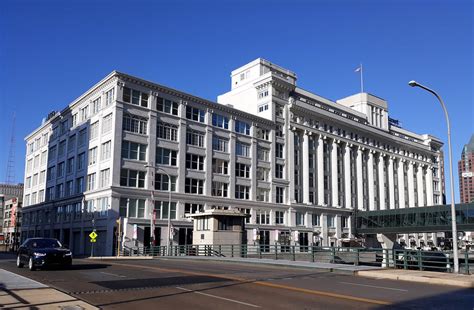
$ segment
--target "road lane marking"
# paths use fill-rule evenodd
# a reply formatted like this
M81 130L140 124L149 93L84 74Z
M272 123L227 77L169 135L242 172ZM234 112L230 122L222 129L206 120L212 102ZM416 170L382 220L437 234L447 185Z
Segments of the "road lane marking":
M368 285L355 283L347 282L340 282L338 283L345 284L354 285L358 286L369 287L373 288L384 289L398 291L408 292L408 290L404 289L393 288L380 286Z
M315 295L321 296L330 297L341 299L361 302L366 303L381 305L390 305L393 303L386 301L378 300L360 297L356 297L354 296L328 292L306 289L273 283L267 282L257 281L252 283L259 285L264 286L275 288L285 289L286 290Z
M183 290L188 292L192 292L200 295L204 295L205 296L223 300L252 307L259 308L260 308L260 306L243 302L236 300L222 297L205 293L193 290L188 289L181 287L175 287L178 289Z
M103 274L104 274L118 277L123 278L127 277L125 276L116 274L105 272L99 272Z
M108 263L112 265L117 265L134 268L139 268L163 271L164 272L172 272L185 274L192 275L204 276L223 279L244 283L282 289L315 295L330 297L341 299L373 304L382 305L391 305L392 303L388 301L359 297L354 296L328 292L307 289L272 283L268 282L258 281L255 279L246 279L237 277L199 272L186 271L178 269L173 269L163 268L151 266L130 264L113 262Z

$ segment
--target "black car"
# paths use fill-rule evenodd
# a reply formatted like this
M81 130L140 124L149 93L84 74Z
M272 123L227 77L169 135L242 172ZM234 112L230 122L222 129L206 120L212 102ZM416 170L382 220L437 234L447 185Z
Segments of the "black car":
M63 266L68 267L72 265L72 254L70 250L62 246L60 242L56 239L50 238L29 238L22 244L18 250L17 259L16 263L18 268L22 268L26 264L28 265L29 269L33 271L38 267L57 266Z

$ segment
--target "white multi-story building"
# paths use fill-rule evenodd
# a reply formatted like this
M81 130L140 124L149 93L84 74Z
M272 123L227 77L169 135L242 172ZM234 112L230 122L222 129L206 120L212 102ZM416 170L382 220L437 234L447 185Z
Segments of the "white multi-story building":
M31 236L46 236L57 237L77 254L88 254L90 250L89 233L95 228L99 236L95 250L97 254L112 254L116 245L117 219L122 218L125 245L150 245L150 218L156 217L155 237L158 244L165 245L168 237L166 218L171 217L174 244L190 244L192 239L192 224L185 214L211 208L238 208L251 215L246 224L248 243L272 244L289 242L302 245L340 245L354 237L351 222L352 213L355 209L372 210L440 204L443 191L441 177L441 141L431 135L419 135L400 128L388 116L388 106L385 100L366 93L357 94L334 102L297 87L294 73L261 58L231 72L231 91L218 97L218 103L213 102L125 74L114 71L60 112L51 113L39 128L26 137L27 145L22 233L24 238ZM168 188L171 187L171 207L168 202Z

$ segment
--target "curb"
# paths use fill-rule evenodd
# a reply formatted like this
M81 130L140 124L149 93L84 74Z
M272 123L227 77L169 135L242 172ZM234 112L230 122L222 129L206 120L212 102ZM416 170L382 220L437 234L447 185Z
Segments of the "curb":
M120 257L114 256L100 256L98 257L85 257L85 259L92 260L150 260L154 258L155 257L149 256L118 256Z
M354 273L359 276L370 278L396 280L412 282L433 284L440 285L444 285L461 287L466 288L474 288L474 279L457 279L443 278L432 276L425 276L405 274L389 274L377 271L358 271ZM462 278L462 275L458 276Z

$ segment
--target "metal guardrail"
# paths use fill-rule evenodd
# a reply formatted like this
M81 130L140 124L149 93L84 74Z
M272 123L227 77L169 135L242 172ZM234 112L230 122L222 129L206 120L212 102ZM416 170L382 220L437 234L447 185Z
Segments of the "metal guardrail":
M243 245L192 245L170 246L170 256L199 256L232 257L267 259L296 261L317 262L381 267L432 271L453 272L453 258L452 251L430 251L403 249L361 248L337 247L323 247L273 244L275 245L241 244ZM167 246L157 246L153 247L124 247L120 252L120 256L168 256ZM460 272L471 275L474 271L474 252L461 252L459 258Z

